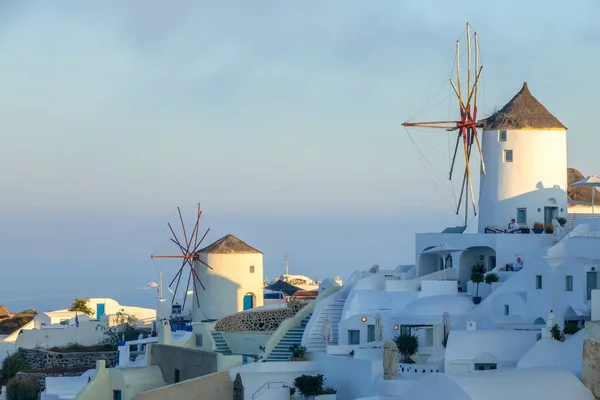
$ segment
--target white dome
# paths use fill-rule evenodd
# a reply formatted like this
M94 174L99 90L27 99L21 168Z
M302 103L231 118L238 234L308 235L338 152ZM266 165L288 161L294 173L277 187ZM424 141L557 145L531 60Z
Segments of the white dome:
M458 295L438 295L420 298L408 304L405 309L404 315L418 317L437 317L442 318L443 312L448 312L451 317L467 314L474 306L474 305L471 299L467 297Z

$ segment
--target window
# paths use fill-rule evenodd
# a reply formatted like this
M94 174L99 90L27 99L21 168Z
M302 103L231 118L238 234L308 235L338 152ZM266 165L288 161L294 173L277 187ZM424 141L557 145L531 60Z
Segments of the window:
M538 341L541 340L542 336L541 332L540 334L539 332L536 336L536 338Z
M517 208L517 220L516 222L520 225L526 225L527 223L527 215L526 208Z
M60 321L60 325L67 325L69 324L69 320L67 319L61 319Z
M497 368L497 364L493 363L475 363L474 368L479 371L490 370L496 370Z
M367 325L367 342L374 342L375 340L375 325Z
M484 261L485 259L485 255L479 255L479 261Z
M573 291L573 276L569 275L565 276L565 291Z
M510 311L510 306L508 305L504 305L504 315L507 316L509 315Z
M113 390L113 400L121 400L122 398L121 394L121 390Z
M255 271L255 267L253 266L251 266L249 267L250 273L254 273Z
M542 290L542 275L536 275L536 289L540 290L541 288Z
M179 369L175 369L174 372L174 382L176 383L180 382L180 371Z
M401 325L400 330L400 334L403 335L410 335L412 334L411 329L412 328L408 325Z
M507 131L505 130L500 130L499 133L499 141L502 142L506 142L507 140Z
M513 162L513 150L504 150L504 162Z
M348 344L351 345L359 345L360 343L360 331L358 330L348 330Z

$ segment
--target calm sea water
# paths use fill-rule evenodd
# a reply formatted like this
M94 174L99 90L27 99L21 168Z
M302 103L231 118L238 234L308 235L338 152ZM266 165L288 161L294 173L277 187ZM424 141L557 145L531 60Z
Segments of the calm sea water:
M6 305L10 311L18 311L29 308L34 308L40 311L49 311L68 307L75 297L105 297L114 299L124 305L155 308L157 292L155 288L148 288L147 283L151 281L158 281L158 273L151 265L146 268L133 268L125 273L109 266L89 262L87 263L63 263L59 266L52 268L53 274L44 274L40 276L33 271L27 276L23 276L26 268L14 272L0 279L0 304ZM82 264L90 269L86 271L81 269ZM131 264L124 264L131 268ZM139 272L134 275L130 272Z

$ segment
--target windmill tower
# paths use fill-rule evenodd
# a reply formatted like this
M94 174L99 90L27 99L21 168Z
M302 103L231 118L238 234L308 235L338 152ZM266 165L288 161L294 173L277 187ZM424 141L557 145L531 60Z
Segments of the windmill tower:
M263 254L258 250L233 235L229 234L202 249L198 250L199 260L197 274L202 281L206 283L206 289L199 293L199 307L194 302L193 320L198 321L219 319L229 315L264 305L263 284ZM203 265L209 265L213 268L202 268Z
M530 92L527 83L524 83L520 91L501 109L483 121L483 152L488 167L486 176L481 176L480 193L480 211L478 229L481 234L493 227L504 229L513 217L521 226L533 227L534 222L551 223L553 218L561 216L566 217L568 204L567 193L567 146L566 127L539 102Z
M417 127L442 129L452 132L456 132L456 141L449 173L449 179L452 180L459 146L462 141L465 168L462 177L461 190L456 210L458 215L464 203L464 223L465 229L469 221L469 209L471 205L473 215L477 215L477 207L473 190L471 170L470 166L472 145L476 143L478 148L481 173L485 175L485 164L477 129L480 126L477 121L477 106L478 86L484 66L479 66L479 51L478 38L476 33L471 34L470 26L467 22L466 28L467 46L467 67L466 86L463 87L465 80L461 80L460 56L460 41L456 40L456 84L450 78L450 84L458 100L460 119L456 120L421 122L406 122L401 125L408 127ZM474 50L474 59L472 59L472 50Z

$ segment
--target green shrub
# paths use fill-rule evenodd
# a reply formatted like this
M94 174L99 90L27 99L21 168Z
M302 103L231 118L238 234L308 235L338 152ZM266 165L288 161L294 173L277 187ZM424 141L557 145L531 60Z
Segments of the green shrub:
M311 396L316 396L326 394L334 394L337 392L336 389L329 387L324 387L324 383L325 379L322 374L314 375L308 375L304 374L294 379L294 387L299 391L301 395L306 397ZM290 394L296 393L294 389L293 393L290 388Z
M411 358L411 356L417 353L419 346L419 337L409 334L402 334L395 337L394 341L402 357L404 363L415 363Z
M570 335L577 333L580 329L577 324L578 323L569 323L565 324L563 331L564 334L572 334Z
M24 370L29 369L29 365L25 361L20 355L19 353L15 353L5 358L2 364L2 371L0 375L0 386L6 385L11 378L15 377L16 373Z
M12 378L7 384L7 391L6 396L7 400L37 400L40 389L40 385L36 379L31 377L25 378Z

